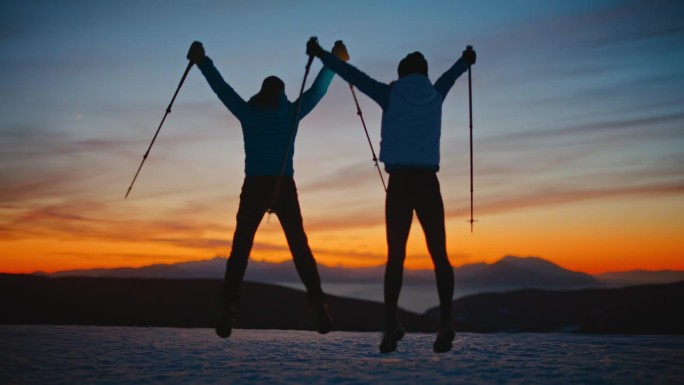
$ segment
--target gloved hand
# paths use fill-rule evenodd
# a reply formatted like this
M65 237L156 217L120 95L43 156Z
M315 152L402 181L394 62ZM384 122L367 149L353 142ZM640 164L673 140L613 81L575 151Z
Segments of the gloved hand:
M336 41L334 46L332 49L332 54L339 58L341 60L345 62L349 61L350 57L348 53L347 49L343 42L341 40L337 40L339 41Z
M471 65L475 64L476 60L476 53L472 48L472 46L467 46L466 50L464 50L462 54L462 58L470 65Z
M321 57L324 52L324 51L320 45L319 45L318 41L315 37L311 37L307 43L306 48L306 54L309 56Z
M202 64L206 56L202 43L198 41L194 41L190 47L186 57L187 59L196 64Z

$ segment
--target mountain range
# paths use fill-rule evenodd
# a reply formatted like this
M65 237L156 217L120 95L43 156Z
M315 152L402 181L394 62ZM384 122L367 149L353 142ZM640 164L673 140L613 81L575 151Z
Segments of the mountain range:
M469 294L482 292L503 291L525 288L552 289L568 289L614 287L643 284L676 282L684 279L684 271L637 271L606 273L595 275L571 271L538 257L525 257L507 256L492 264L481 263L464 265L453 269L457 291ZM56 277L78 276L91 277L139 278L200 279L222 279L225 267L225 258L217 257L207 260L184 262L173 264L157 264L136 268L123 268L76 270L64 271L48 274L38 272L35 274ZM319 272L323 283L375 284L383 282L384 265L371 267L356 268L334 267L319 264ZM291 261L272 263L251 260L244 278L248 281L270 283L299 283L299 279ZM404 274L404 285L434 285L434 270L413 270L405 269Z
M216 323L218 296L222 281L218 279L170 279L67 277L57 278L33 275L11 274L0 274L0 324L50 324L128 326L197 327L214 327ZM237 328L311 330L315 329L314 314L305 292L271 284L247 282L242 285ZM361 331L382 331L383 321L383 307L381 303L328 295L327 300L336 330ZM408 331L425 332L434 330L435 322L428 317L401 309L399 315Z
M217 293L221 285L220 279L158 279L69 277L56 278L33 275L0 274L0 324L45 324L188 327L214 327L216 320ZM506 292L477 294L458 299L453 304L454 325L457 331L480 332L563 332L641 334L684 334L684 311L680 303L684 295L684 281L678 283L635 286L616 289L552 290L525 289ZM240 302L238 328L314 330L313 315L304 292L280 286L245 281ZM355 331L381 331L383 326L383 304L376 302L329 296L328 301L336 330ZM401 310L398 317L408 332L432 332L436 331L438 308L433 308L422 314Z
M684 309L681 305L681 300L684 296L684 281L674 283L632 286L614 289L554 290L525 289L506 292L477 294L455 300L452 307L453 311L452 316L457 330L480 332L568 332L591 333L646 334L684 334ZM432 308L423 314L433 319L439 315L439 308Z

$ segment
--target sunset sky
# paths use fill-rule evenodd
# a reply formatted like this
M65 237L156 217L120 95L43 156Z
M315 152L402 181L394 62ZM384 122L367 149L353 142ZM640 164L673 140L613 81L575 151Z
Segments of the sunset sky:
M455 266L478 262L493 262L506 255L541 257L573 270L593 273L638 269L684 269L684 1L545 1L365 1L5 1L0 6L0 272L56 271L78 268L133 266L207 259L229 253L245 165L240 124L217 99L198 70L193 67L128 199L123 197L187 65L185 55L192 40L200 40L224 77L245 100L257 92L264 77L275 74L285 80L288 99L296 100L306 64L305 43L313 35L327 48L340 38L348 45L352 64L384 83L396 79L396 64L409 52L420 50L429 62L429 76L434 82L461 54L466 45L474 45L479 59L472 72L475 154L475 232L469 233L468 105L467 75L457 80L443 106L440 180L446 209L449 257ZM384 194L347 84L336 76L322 102L302 121L296 142L295 175L307 234L318 262L329 265L370 266L385 262ZM262 222L251 258L279 262L291 258L276 216ZM431 268L421 228L415 220L409 242L408 268ZM359 99L374 146L378 151L381 109L360 92ZM311 69L314 76L322 66L317 59Z

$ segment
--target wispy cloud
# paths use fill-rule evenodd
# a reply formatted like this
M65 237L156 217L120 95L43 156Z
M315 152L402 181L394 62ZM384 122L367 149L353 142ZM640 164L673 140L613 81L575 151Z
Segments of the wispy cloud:
M684 122L684 113L680 112L666 113L655 116L623 117L614 117L613 119L557 128L543 128L503 134L481 139L479 145L485 150L490 151L505 148L535 147L551 141L558 143L578 138L589 143L593 142L602 135L609 134L617 134L617 139L626 137L635 140L647 139L654 140L663 140L684 138L684 130L679 129L679 124ZM663 129L654 129L655 126L667 124ZM630 135L632 130L639 136L636 137Z
M514 194L506 193L503 198L488 197L478 202L477 211L482 215L488 215L521 210L534 207L541 207L580 202L590 200L609 198L663 196L679 195L684 194L684 179L678 183L658 185L636 186L605 188L597 188L553 189L529 192L525 194L518 193ZM447 211L446 216L451 217L463 217L470 213L469 207L463 206L459 208Z

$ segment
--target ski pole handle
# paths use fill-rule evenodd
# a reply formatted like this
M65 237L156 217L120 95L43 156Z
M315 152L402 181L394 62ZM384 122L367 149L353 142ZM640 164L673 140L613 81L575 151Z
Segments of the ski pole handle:
M474 50L472 45L467 45L467 49L463 51L463 56L462 56L467 62L470 65L474 64L476 60L476 54Z
M311 36L313 37L310 37L307 43L307 47L311 46L312 47L318 47L320 46L318 40L316 36ZM315 56L315 52L311 52L310 54L309 52L309 56Z
M332 49L332 54L339 58L341 60L345 62L349 61L350 57L346 47L343 42L342 40L337 40L334 45Z
M307 41L306 48L306 53L312 61L314 57L319 57L323 54L323 49L319 45L317 37L313 36Z

